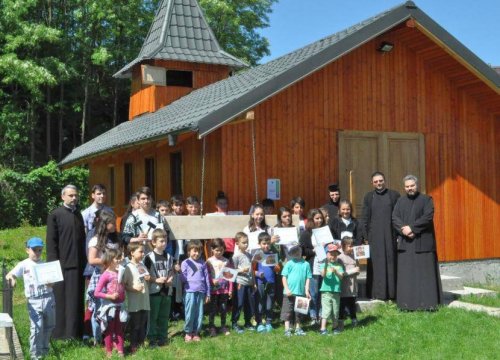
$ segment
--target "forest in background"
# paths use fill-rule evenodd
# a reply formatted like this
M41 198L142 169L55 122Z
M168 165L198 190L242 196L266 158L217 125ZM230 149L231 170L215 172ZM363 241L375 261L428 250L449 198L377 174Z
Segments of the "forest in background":
M74 148L122 122L128 120L128 107L130 92L130 80L112 78L113 74L137 56L154 17L159 0L0 0L0 139L0 169L8 169L25 173L52 160L59 161ZM264 56L269 54L269 42L258 33L259 29L269 26L270 7L278 0L199 0L208 21L222 48L228 52L254 65Z
M113 74L136 58L152 23L159 0L0 0L0 229L17 227L22 224L43 225L49 212L60 203L60 191L65 184L72 183L81 190L81 206L87 206L88 182L88 170L80 167L62 170L56 164L75 147L127 120L130 92L130 79L113 79ZM269 51L269 42L257 32L268 25L271 6L278 0L198 0L213 31L223 49L254 66Z

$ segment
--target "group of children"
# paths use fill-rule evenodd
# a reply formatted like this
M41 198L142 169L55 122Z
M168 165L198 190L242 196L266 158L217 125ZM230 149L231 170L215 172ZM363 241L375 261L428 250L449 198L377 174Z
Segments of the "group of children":
M305 315L296 310L296 297L312 298L311 285L313 269L304 253L309 250L300 235L299 242L285 247L279 245L279 239L265 222L264 207L257 205L251 209L249 225L232 239L214 239L206 241L192 240L178 246L175 255L168 251L169 241L167 233L161 227L153 230L150 242L128 242L125 250L128 256L124 257L121 248L105 247L101 255L101 269L93 295L99 302L96 315L103 339L106 353L111 356L114 347L120 356L124 355L124 323L127 323L130 348L132 353L148 339L150 347L167 345L169 318L174 304L175 284L180 282L183 299L185 342L200 342L204 312L208 310L208 334L213 337L218 334L229 335L232 331L239 334L245 331L269 332L273 330L275 303L281 306L280 318L285 324L285 335L305 335L303 328ZM320 270L315 280L321 296L315 301L318 313L312 319L320 316L320 335L328 334L327 321L333 319L333 332L337 335L343 328L342 320L348 312L351 316L352 324L356 326L356 278L359 268L353 256L353 238L345 237L340 245L330 243L325 246L326 259L313 265ZM26 243L28 259L18 264L6 277L13 281L23 275L31 323L31 357L42 357L47 353L50 334L54 324L54 301L50 286L37 286L31 268L41 261L40 256L43 245L42 239L31 239ZM278 254L279 263L268 267L254 258L255 249L249 250L249 235L258 230L258 246L262 254ZM278 214L278 227L292 227L292 209L280 208ZM314 215L320 210L314 208L307 219L303 219L301 230L307 231L315 221ZM223 275L226 268L238 270L234 283ZM220 329L214 323L218 313L220 317ZM240 327L239 318L243 311L244 324ZM326 224L324 218L317 225ZM230 315L230 326L226 319Z

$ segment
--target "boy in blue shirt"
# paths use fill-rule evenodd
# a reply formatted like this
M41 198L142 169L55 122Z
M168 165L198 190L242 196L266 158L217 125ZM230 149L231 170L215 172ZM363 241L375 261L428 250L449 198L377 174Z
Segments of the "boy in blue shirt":
M302 336L306 333L302 330L301 325L304 315L294 312L295 298L298 296L310 298L309 285L312 274L310 266L301 256L301 250L300 246L296 246L289 249L289 255L290 259L285 265L282 272L282 279L284 291L283 303L281 313L281 318L285 323L285 336L289 337L291 334L290 323L295 319L295 335Z

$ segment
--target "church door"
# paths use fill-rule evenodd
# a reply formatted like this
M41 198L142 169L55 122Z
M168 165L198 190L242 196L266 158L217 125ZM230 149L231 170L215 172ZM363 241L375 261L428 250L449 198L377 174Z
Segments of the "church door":
M371 174L376 171L380 171L385 174L387 187L403 193L402 178L409 173L419 177L420 191L425 192L425 146L423 134L415 133L375 132L339 131L339 182L343 198L349 198L353 204L354 213L358 218L361 214L363 197L366 192L373 190L371 183Z

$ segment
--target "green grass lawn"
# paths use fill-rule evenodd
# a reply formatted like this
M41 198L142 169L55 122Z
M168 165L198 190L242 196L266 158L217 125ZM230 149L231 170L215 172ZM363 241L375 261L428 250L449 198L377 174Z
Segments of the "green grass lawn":
M170 329L171 343L166 347L154 349L142 349L130 358L145 359L189 359L198 358L213 359L217 358L230 359L271 359L275 358L304 359L431 359L488 359L499 358L500 346L498 339L500 332L500 319L481 313L470 312L460 309L443 308L435 312L401 312L392 304L384 304L367 313L359 314L360 326L351 329L348 324L345 331L341 335L324 337L306 327L307 335L303 337L284 338L281 324L276 323L276 328L272 333L260 334L247 332L241 335L234 334L212 338L203 337L200 343L184 343L181 331L183 322L172 324ZM78 341L53 341L49 359L100 359L105 356L102 348L89 347ZM23 244L27 237L34 235L43 236L44 228L33 228L16 231L0 231L0 243L2 258L7 253L3 251L7 244L12 259L23 259ZM14 319L24 353L29 354L29 322L21 281L15 291L14 302ZM9 246L12 240L20 243Z

